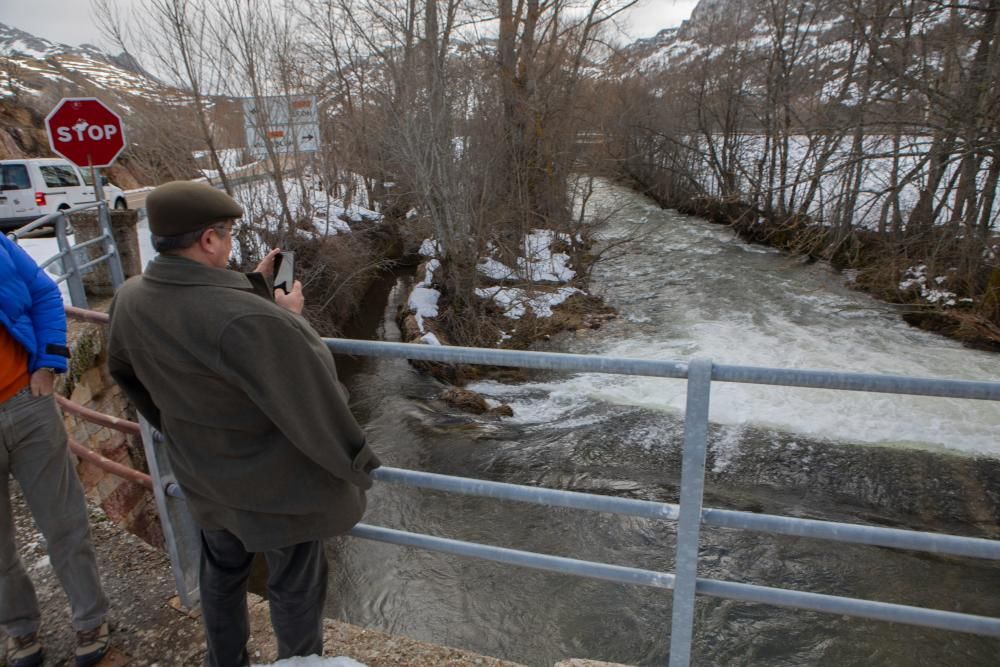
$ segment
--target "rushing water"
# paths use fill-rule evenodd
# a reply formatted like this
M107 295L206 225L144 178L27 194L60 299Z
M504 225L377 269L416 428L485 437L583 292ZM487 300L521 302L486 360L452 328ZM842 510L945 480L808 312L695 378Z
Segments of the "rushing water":
M607 240L636 239L595 270L593 286L622 316L599 329L553 340L551 350L656 359L712 358L715 362L970 379L1000 380L1000 359L905 326L893 310L849 289L829 268L741 242L725 228L667 211L624 189L604 184L597 199L614 222L601 231ZM714 383L705 506L902 527L996 538L1000 532L1000 407L997 403ZM436 399L443 386L398 360L354 360L349 370L349 386L368 437L387 465L517 483L669 502L677 502L684 381L589 374L537 374L522 384L481 383L473 388L512 405L516 416L500 421L457 414ZM334 583L330 613L351 622L533 665L549 665L563 657L583 657L642 665L665 664L669 644L670 592L580 579L346 538L333 545ZM720 529L703 529L699 576L1000 616L1000 567L995 563ZM903 665L996 664L999 640L700 597L696 609L694 664L877 664ZM367 523L559 555L672 572L675 524L469 498L380 485L371 493ZM403 278L388 291L387 304L372 300L379 338L398 339L393 317L409 286Z

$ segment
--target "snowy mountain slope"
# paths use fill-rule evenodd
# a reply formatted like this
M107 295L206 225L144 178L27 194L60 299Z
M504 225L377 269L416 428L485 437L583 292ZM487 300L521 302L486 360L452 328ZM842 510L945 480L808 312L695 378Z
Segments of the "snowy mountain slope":
M696 70L728 61L751 87L759 87L770 72L795 70L794 94L812 96L819 102L837 101L849 107L853 93L849 87L862 76L863 63L871 58L870 44L883 51L878 59L893 60L892 45L909 35L914 49L926 54L909 74L916 77L933 76L940 64L940 54L948 42L971 43L981 14L957 6L954 14L932 0L914 0L907 5L908 25L896 17L876 26L881 11L875 0L848 2L844 0L790 0L776 3L769 0L701 0L688 20L677 29L663 31L651 39L637 41L626 49L621 69L650 76ZM876 74L875 89L880 85Z
M162 83L143 69L127 54L111 55L88 43L75 47L50 41L0 23L0 99L30 96L47 98L83 94L109 95L127 106L129 97L167 103L177 103L187 99L183 93Z

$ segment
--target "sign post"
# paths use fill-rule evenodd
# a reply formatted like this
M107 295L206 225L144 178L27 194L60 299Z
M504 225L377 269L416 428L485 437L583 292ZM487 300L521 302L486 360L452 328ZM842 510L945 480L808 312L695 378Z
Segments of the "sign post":
M119 257L111 229L111 221L107 203L104 198L103 184L100 169L112 165L126 145L122 120L114 111L95 98L63 98L45 119L45 123L51 150L83 170L89 170L94 187L95 199L99 204L99 219L107 237L107 251L116 256L110 267L113 284L120 285L124 280Z

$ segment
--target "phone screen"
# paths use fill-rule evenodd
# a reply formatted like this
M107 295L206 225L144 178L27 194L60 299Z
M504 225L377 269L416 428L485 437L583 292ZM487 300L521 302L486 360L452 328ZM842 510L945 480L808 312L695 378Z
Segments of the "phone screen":
M291 292L294 282L294 251L281 251L275 258L274 289L281 289L287 293Z

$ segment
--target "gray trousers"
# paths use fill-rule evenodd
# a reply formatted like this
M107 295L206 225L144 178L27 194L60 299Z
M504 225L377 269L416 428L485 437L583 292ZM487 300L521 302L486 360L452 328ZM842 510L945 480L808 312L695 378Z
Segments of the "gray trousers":
M16 546L9 487L11 474L19 483L24 497L38 527L45 539L50 562L69 600L72 613L72 625L77 632L97 628L105 619L109 606L100 583L83 492L69 454L66 433L52 396L36 397L25 390L0 405L0 555L0 625L10 636L20 636L39 630L41 616L34 588L19 557Z
M246 649L249 633L247 602L247 585L254 554L246 551L241 541L226 530L202 531L199 583L203 621L207 640L206 667L237 667L250 664ZM322 614L327 591L328 565L322 541L314 541L263 552L268 568L267 592L272 626L276 637L279 659L296 656L323 655Z

